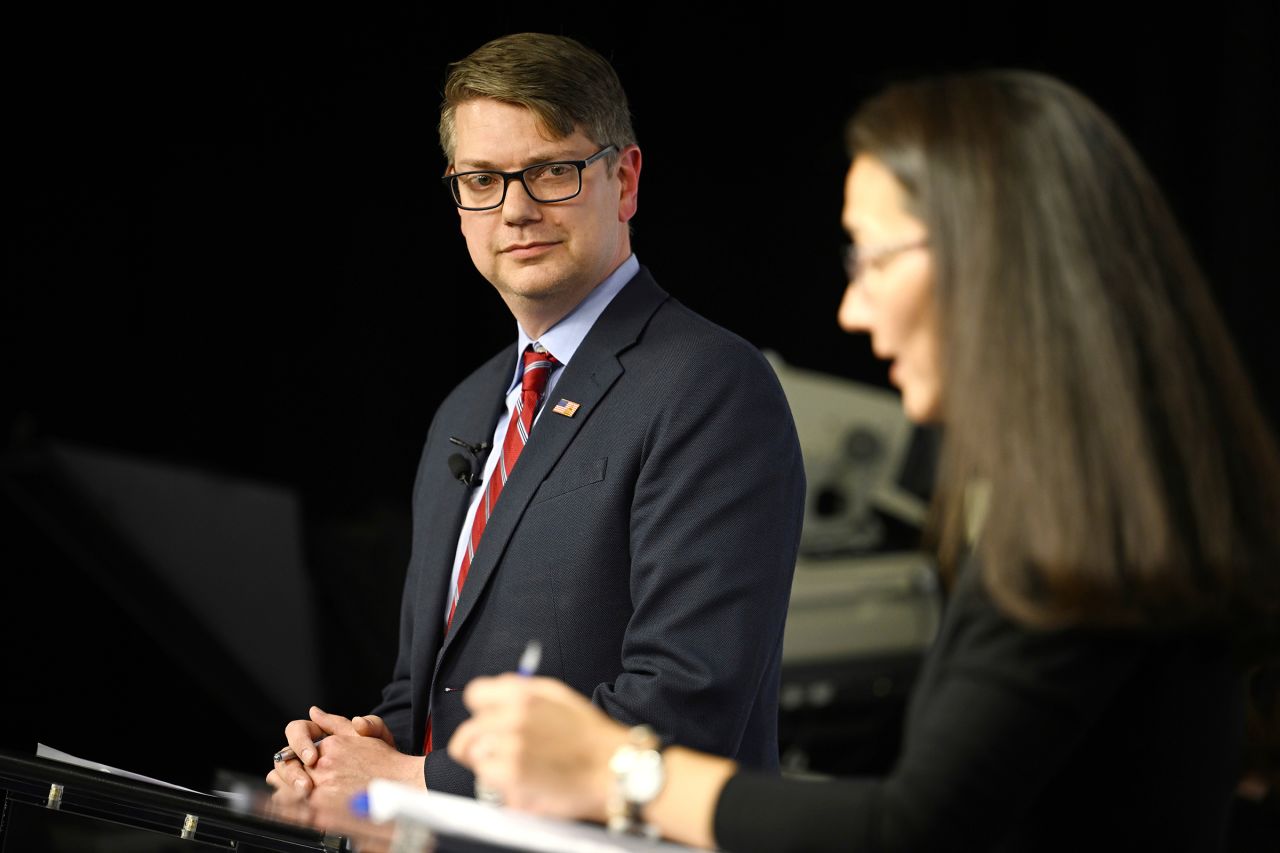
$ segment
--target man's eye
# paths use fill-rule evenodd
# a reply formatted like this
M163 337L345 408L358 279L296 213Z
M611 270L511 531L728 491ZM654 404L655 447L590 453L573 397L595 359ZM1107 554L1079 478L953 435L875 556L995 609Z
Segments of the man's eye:
M491 174L482 173L463 176L462 179L467 186L473 189L485 189L493 186L496 182L495 176Z

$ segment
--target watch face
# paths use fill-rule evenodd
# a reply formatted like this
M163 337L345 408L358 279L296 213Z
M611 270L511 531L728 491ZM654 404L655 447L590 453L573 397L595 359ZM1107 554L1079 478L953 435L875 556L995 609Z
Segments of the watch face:
M654 750L644 750L635 753L630 767L625 775L624 794L629 802L645 804L654 799L661 790L664 780L664 770L661 754Z

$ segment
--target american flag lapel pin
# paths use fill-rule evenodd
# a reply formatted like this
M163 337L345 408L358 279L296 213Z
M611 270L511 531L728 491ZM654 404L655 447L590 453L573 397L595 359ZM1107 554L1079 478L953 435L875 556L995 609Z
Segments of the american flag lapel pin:
M573 417L576 412L580 407L579 403L561 398L551 411L566 417Z

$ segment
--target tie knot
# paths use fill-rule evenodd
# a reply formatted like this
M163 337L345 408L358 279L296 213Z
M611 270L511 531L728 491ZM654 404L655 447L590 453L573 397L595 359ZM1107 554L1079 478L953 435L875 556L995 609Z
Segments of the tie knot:
M551 371L558 362L549 352L538 352L530 346L523 354L522 391L531 392L541 395L546 387Z

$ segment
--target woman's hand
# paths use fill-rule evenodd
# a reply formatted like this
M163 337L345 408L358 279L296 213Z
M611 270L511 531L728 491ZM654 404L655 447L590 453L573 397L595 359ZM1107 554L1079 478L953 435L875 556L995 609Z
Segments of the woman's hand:
M605 820L605 803L614 780L607 764L616 749L627 741L627 728L607 717L584 697L555 679L510 675L475 678L465 689L462 700L473 715L457 729L448 746L450 756L473 771L482 784L498 792L506 806L560 817Z

